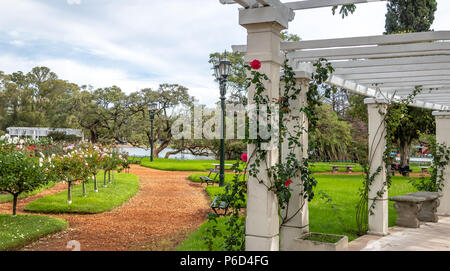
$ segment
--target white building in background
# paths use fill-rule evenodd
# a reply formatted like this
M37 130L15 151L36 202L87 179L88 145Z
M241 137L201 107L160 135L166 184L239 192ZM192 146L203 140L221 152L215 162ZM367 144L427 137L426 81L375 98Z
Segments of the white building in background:
M67 135L73 135L79 137L83 140L84 140L84 135L82 131L83 130L77 129L55 128L48 128L26 127L10 127L6 129L8 133L11 137L19 137L26 136L31 137L35 139L42 137L47 137L49 133L54 132L64 133Z

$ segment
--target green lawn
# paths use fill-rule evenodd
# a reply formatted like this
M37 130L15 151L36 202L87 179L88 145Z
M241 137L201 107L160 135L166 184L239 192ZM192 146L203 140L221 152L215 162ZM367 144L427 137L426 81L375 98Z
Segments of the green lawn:
M362 182L362 176L348 175L315 175L318 182L316 189L316 198L309 204L310 230L312 232L345 235L349 236L349 242L359 237L356 235L357 227L355 217L355 209L359 199L358 190L361 186ZM178 247L178 250L186 251L199 250L208 250L201 239L205 234L208 222L206 222L186 240ZM392 179L393 183L389 191L389 197L416 191L408 181L415 178L408 178L397 176ZM389 201L389 226L394 226L397 214L393 207L393 203ZM323 199L318 196L318 191L322 191L331 197L335 205L336 211ZM223 188L209 186L205 189L211 197L223 191ZM198 174L194 174L189 177L194 180L198 179ZM220 227L223 228L224 219L220 219ZM227 176L227 180L230 180L232 176ZM342 218L342 224L338 217Z
M199 171L203 172L207 171L211 168L213 168L212 164L219 164L219 160L187 160L165 159L159 158L150 163L150 159L147 157L142 159L142 166L161 170L174 171ZM316 162L311 164L310 169L314 172L318 173L325 172L332 172L332 165L354 165L353 172L363 172L362 166L356 163L340 162ZM411 168L415 174L421 172L420 166L411 164ZM346 168L339 168L339 172L346 172ZM226 161L226 164L234 164L236 161Z
M0 214L0 251L11 250L16 250L42 237L62 230L68 227L67 221L50 217L33 215L21 215L14 217L7 215Z
M220 162L216 160L187 160L165 159L155 159L151 163L149 158L143 158L141 165L145 167L162 170L171 171L207 171L211 168L213 168L213 164L219 164ZM225 164L234 164L236 161L226 161Z
M75 186L72 191L72 205L67 204L67 190L58 194L48 196L37 200L30 203L25 207L25 211L41 213L74 213L89 214L106 212L121 205L127 201L139 191L139 179L134 175L122 173L115 173L115 178L114 183L103 189L103 174L99 173L98 177L99 185L99 193L94 193L93 182L87 183L87 197L82 197L82 189L81 185Z

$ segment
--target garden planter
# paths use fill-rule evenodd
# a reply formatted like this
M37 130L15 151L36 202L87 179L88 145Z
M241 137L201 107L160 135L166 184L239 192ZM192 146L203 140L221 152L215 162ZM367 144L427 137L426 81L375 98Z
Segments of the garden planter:
M348 250L348 238L347 236L327 234L313 233L307 233L294 240L296 244L295 250L298 251L344 251ZM307 240L311 238L313 240ZM318 241L322 239L324 241Z

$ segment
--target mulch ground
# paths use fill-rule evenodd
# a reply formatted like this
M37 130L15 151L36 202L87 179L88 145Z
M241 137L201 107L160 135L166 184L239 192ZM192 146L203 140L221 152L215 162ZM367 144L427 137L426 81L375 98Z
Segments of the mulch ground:
M130 173L137 175L140 181L140 191L126 203L110 212L92 215L63 214L50 216L66 219L69 223L69 228L63 232L43 238L33 244L26 246L23 250L42 251L61 251L68 250L67 245L71 240L79 241L82 250L93 251L162 250L173 250L191 233L206 221L206 215L209 210L209 201L202 185L190 182L187 178L191 172L170 172L155 170L138 166L132 166ZM60 192L67 188L63 185L58 185L40 194L21 200L18 205L19 213L23 214L23 207L28 203L43 196ZM11 204L0 204L0 213L10 213Z

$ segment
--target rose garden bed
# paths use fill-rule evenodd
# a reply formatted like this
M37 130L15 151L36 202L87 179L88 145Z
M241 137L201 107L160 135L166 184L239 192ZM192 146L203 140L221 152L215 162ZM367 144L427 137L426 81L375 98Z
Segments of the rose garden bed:
M98 173L99 193L94 192L94 187L92 182L87 184L87 197L82 197L82 186L80 185L75 186L72 190L72 204L67 204L67 190L57 194L44 197L32 202L25 206L24 210L28 212L41 213L70 213L91 214L107 212L123 204L136 194L139 189L139 179L134 175L122 173L115 174L114 182L105 188L103 186L103 173Z

